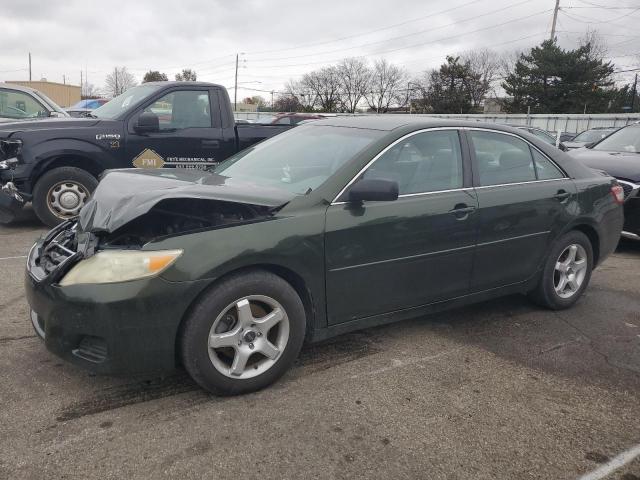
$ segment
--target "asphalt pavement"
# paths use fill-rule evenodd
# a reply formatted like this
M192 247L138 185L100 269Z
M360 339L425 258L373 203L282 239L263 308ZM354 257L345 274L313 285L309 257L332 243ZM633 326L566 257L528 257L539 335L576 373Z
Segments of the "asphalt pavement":
M23 288L24 257L33 240L46 230L28 212L15 224L0 229L0 479L163 479L350 479L577 479L590 473L607 479L640 480L639 457L606 476L618 459L631 459L640 442L640 243L623 242L614 255L595 271L587 293L572 310L553 312L533 306L525 297L513 296L414 320L348 334L317 345L305 347L295 367L275 385L258 393L232 398L218 398L203 392L182 372L166 378L118 378L95 376L65 363L48 352L31 329Z

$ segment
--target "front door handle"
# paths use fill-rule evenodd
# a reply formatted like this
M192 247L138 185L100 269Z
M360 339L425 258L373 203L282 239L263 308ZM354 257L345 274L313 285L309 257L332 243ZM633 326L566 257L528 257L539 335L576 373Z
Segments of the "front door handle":
M220 141L218 140L202 140L201 145L205 148L219 148L220 146Z
M567 200L571 195L571 193L561 189L554 195L554 199L555 198L561 202L563 202Z
M468 205L464 203L460 203L455 205L453 209L448 212L454 215L458 220L463 220L467 218L469 214L474 212L476 209L476 207Z

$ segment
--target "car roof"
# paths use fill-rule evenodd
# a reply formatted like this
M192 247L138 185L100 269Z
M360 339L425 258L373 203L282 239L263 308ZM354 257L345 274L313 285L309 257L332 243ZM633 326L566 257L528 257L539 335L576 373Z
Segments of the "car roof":
M506 131L513 131L513 127L502 124L431 117L419 115L385 114L383 115L367 115L339 116L320 119L308 124L315 126L328 126L345 127L389 131L405 127L413 127L413 129L443 127L468 127L485 128Z

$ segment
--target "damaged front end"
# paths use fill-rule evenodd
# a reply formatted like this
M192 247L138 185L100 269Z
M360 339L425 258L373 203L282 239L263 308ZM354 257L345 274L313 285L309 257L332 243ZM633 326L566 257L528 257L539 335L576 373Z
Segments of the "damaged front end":
M83 231L79 222L75 220L67 221L55 228L34 246L29 256L29 271L36 280L41 281L45 279L52 283L58 283L75 263L81 260L90 258L99 251L110 250L132 250L141 249L144 245L167 237L186 234L266 220L273 215L274 209L269 207L211 200L184 198L175 198L159 202L147 212L113 231Z
M88 259L100 251L145 250L144 245L169 237L269 220L284 205L291 199L289 194L273 189L259 189L254 186L209 173L173 172L142 172L127 170L106 172L92 197L81 211L78 218L61 224L35 245L29 257L30 272L35 279L47 278L57 283L72 266L81 260Z
M147 243L166 237L185 234L265 220L273 215L273 209L269 207L213 200L185 198L175 198L162 201L157 204L145 214L132 220L126 224L112 232L101 235L103 245L111 247L137 248Z

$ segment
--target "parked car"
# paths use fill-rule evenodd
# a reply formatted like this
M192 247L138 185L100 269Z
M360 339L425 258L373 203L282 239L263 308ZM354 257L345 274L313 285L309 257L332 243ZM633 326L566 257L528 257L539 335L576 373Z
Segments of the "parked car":
M278 113L270 116L262 116L257 119L255 123L266 124L295 125L304 122L326 118L323 114L303 113Z
M618 129L618 127L596 127L585 131L584 131L579 134L570 141L564 141L563 144L568 149L573 149L587 146L601 140Z
M640 240L640 174L640 124L633 124L619 129L587 148L574 149L570 151L571 156L589 166L605 171L616 178L624 190L624 202L625 221L622 236L633 239Z
M235 124L227 90L218 85L199 82L158 82L142 84L129 90L89 114L89 118L68 118L4 124L0 126L0 179L3 193L0 193L0 221L10 221L26 201L32 201L35 212L43 223L52 226L68 218L76 216L97 185L100 174L108 169L136 166L140 168L174 167L183 168L203 168L214 165L235 153L261 140L289 129L292 125Z
M324 119L301 126L242 151L217 167L214 172L179 170L115 170L106 173L77 220L66 221L36 243L28 254L26 288L33 326L49 350L71 362L97 372L167 371L181 364L202 387L218 394L236 394L256 390L272 383L293 364L304 340L316 341L353 330L378 325L507 294L526 293L551 310L571 307L587 288L592 270L615 249L623 222L622 189L611 176L589 169L556 149L518 130L497 125L391 116Z
M68 117L69 115L59 106L45 95L37 90L22 86L4 83L0 83L0 123L11 122L19 120L23 120L54 117Z
M65 110L70 116L75 117L81 117L88 116L89 113L105 104L110 100L102 98L96 98L94 99L85 99L78 102Z
M542 129L525 125L510 125L513 127L522 130L526 131L537 137L546 143L555 147L556 143L556 136ZM562 150L564 150L563 144L561 142L559 148Z

